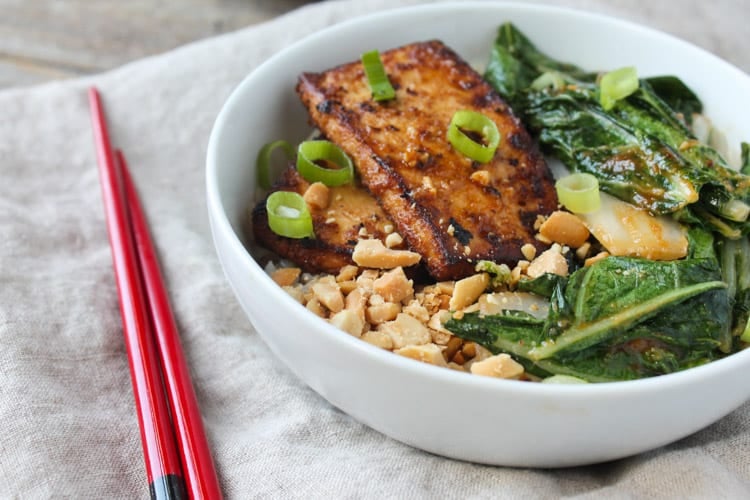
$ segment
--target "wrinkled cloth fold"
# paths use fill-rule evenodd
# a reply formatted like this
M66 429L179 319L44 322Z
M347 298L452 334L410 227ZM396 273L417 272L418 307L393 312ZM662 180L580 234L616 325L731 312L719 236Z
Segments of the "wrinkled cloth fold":
M556 470L517 469L470 464L431 455L385 437L337 410L297 379L267 348L243 314L224 277L213 248L204 201L204 161L209 132L222 104L241 79L273 54L310 33L352 17L420 1L372 0L313 3L269 22L196 43L95 76L0 92L0 429L0 498L147 498L148 493L99 186L86 91L93 84L100 88L108 114L112 141L125 151L148 215L226 498L750 498L750 404L744 405L715 424L676 443L638 456L595 466ZM750 8L744 0L651 2L646 0L561 0L548 3L585 9L629 19L681 36L750 72Z

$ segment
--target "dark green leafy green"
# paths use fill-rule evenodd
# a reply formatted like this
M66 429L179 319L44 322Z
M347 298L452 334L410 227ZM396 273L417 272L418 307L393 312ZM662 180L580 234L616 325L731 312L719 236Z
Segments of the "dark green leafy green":
M485 77L510 103L539 137L544 150L558 157L573 171L591 173L599 179L601 189L619 198L658 214L676 213L681 221L701 224L726 236L735 238L750 231L750 177L731 169L716 150L697 141L689 127L692 114L701 110L701 102L684 83L672 76L641 79L639 88L626 98L618 100L609 112L600 106L596 75L570 64L556 61L542 53L510 23L499 28ZM551 70L567 85L530 87L532 81Z
M666 262L624 257L610 257L573 273L568 281L558 281L550 297L550 310L546 319L538 319L517 311L496 315L465 314L461 319L450 319L445 326L457 336L474 341L494 352L506 352L516 357L530 373L542 376L553 374L572 375L592 382L631 379L673 372L718 358L732 348L730 301L715 258L698 258Z
M551 297L556 287L566 282L568 278L555 274L549 273L545 273L538 277L533 279L521 279L517 285L517 290L521 292L526 292L533 293L537 295L549 298Z

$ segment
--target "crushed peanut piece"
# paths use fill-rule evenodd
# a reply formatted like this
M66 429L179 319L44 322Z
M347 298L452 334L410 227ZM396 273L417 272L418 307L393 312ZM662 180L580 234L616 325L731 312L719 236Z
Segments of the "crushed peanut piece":
M537 250L536 248L533 244L527 243L521 247L521 252L525 258L529 261L533 260L536 256Z
M541 255L532 261L526 270L526 274L532 278L536 278L546 273L556 274L562 276L568 276L568 267L566 259L562 254L562 247L555 243L554 245L541 254Z
M392 248L397 247L403 243L403 238L400 234L395 232L391 232L386 236L385 241L385 246L388 248Z
M490 185L490 176L488 171L484 170L477 170L470 175L470 180L475 183L481 186L485 186L485 187Z
M306 304L306 308L318 316L324 318L326 317L326 313L323 307L317 298L313 297L314 298L309 299Z
M342 282L352 280L356 278L358 271L358 267L353 265L344 265L341 269L336 277L336 282Z
M471 359L475 357L477 353L476 346L475 342L464 342L462 346L461 351L466 359Z
M396 267L382 275L373 282L373 291L383 297L385 301L399 303L405 300L412 298L414 293L413 282L406 277L402 267Z
M508 379L518 379L523 375L524 371L523 366L514 360L508 354L503 353L475 362L471 366L471 373L474 374L499 378Z
M332 280L325 281L321 280L312 285L312 290L315 297L321 304L334 313L341 311L344 307L344 298L339 286Z
M447 363L439 347L433 344L425 344L423 345L410 345L394 350L394 353L413 359L430 364L443 367L447 367Z
M326 185L321 182L315 182L310 184L302 197L306 201L307 205L314 209L324 209L328 207L330 203L330 190Z
M576 249L576 255L579 260L583 260L587 257L589 252L591 248L591 243L587 242L583 244L583 245Z
M570 212L562 211L554 211L539 228L539 233L550 241L575 248L582 246L588 240L590 233L580 218Z
M490 278L488 273L479 273L458 281L455 284L452 296L449 303L450 310L458 310L466 307L475 302L488 286L490 282Z
M365 324L363 320L359 317L357 313L351 310L345 309L334 314L329 320L331 324L348 333L356 337L360 337L363 331Z
M353 250L352 258L359 266L382 269L390 269L398 267L407 267L418 263L421 259L420 254L406 250L396 250L385 247L381 241L377 239L360 239Z
M345 309L351 311L355 313L361 318L364 323L365 319L365 307L367 299L361 289L356 288L350 292L346 295L345 302Z
M301 273L301 269L294 267L288 267L286 268L281 268L274 270L270 277L281 287L293 285L299 277Z
M443 355L446 361L452 360L455 354L460 351L463 341L461 338L453 336L448 342L444 350L443 351Z
M412 316L424 324L428 324L430 319L430 315L426 307L420 304L418 300L412 299L407 305L402 308L402 312L403 312Z
M380 304L368 306L365 310L365 315L367 320L370 324L377 325L394 320L401 312L401 305L391 302L386 302Z
M370 330L362 334L361 339L369 343L381 348L389 350L393 349L393 343L390 336L386 333L374 330Z
M350 281L346 281L340 282L338 283L341 290L344 295L346 295L350 293L355 289L357 288L357 282L354 280L348 280Z
M584 263L584 266L588 266L593 265L593 264L610 256L609 252L603 251L601 252L600 252L596 255L586 259Z
M426 326L408 314L400 313L393 321L389 321L378 326L378 331L386 333L390 336L394 347L397 349L409 345L419 345L428 344L431 339L430 333Z
M435 188L431 178L428 176L424 176L422 179L422 187L426 190L432 194L436 194L436 188Z

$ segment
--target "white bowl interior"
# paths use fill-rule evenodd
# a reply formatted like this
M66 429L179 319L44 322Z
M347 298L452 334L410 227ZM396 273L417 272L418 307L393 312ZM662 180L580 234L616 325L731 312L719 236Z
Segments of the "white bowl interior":
M668 443L704 427L740 405L750 394L750 387L726 380L741 380L740 373L750 368L750 351L685 372L641 381L565 387L486 379L424 365L387 353L338 331L297 304L267 277L247 251L244 225L255 188L255 157L262 144L282 138L294 143L309 135L307 116L293 89L302 71L320 71L358 58L362 52L375 48L382 50L420 40L441 39L473 64L485 65L498 26L508 20L516 24L542 51L592 70L635 65L641 75L672 74L680 76L703 100L706 113L725 134L729 143L739 148L739 140L750 138L750 114L736 111L750 108L750 80L745 74L708 53L672 37L622 21L576 11L537 5L464 2L452 4L433 4L377 14L343 23L308 37L272 57L241 82L220 113L210 139L207 163L207 193L210 219L216 247L228 280L257 330L278 357L315 390L352 416L396 439L441 455L491 464L554 467L596 462L630 455ZM449 432L456 427L471 430L457 438ZM451 399L458 410L437 403Z

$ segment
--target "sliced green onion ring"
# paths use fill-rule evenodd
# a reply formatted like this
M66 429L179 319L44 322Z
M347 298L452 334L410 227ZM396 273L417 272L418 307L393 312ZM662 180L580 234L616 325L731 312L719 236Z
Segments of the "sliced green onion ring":
M566 84L565 80L559 72L555 71L547 71L535 79L529 86L534 90L542 90L546 88L550 88L554 90L560 90L564 88Z
M493 157L500 141L500 135L496 124L487 116L471 110L460 110L453 115L447 131L447 137L452 146L458 151L473 160L482 163L488 163ZM486 144L477 142L466 134L464 129L482 136Z
M389 80L378 51L372 50L361 55L361 61L364 67L365 74L374 100L377 101L389 100L395 98L395 91Z
M639 81L635 67L630 66L617 69L607 73L602 76L600 82L600 103L605 111L611 110L617 101L625 98L637 90L639 86Z
M348 155L338 146L328 140L312 140L303 142L298 146L297 165L297 170L308 182L320 182L330 187L339 186L351 182L353 178L353 164ZM328 168L315 163L322 161L334 165L339 168Z
M599 189L599 184L597 178L591 174L585 173L574 173L560 179L556 183L556 190L560 203L573 213L582 213L582 214L594 212L599 209L601 203Z
M266 203L266 208L269 226L272 231L280 236L297 239L314 236L313 225L312 218L304 198L296 192L276 191L268 196Z
M294 158L294 150L291 144L284 140L278 140L265 144L259 151L256 162L257 168L257 180L261 188L268 189L272 186L271 162L271 158L273 154L277 149L281 149L285 154L288 160Z

